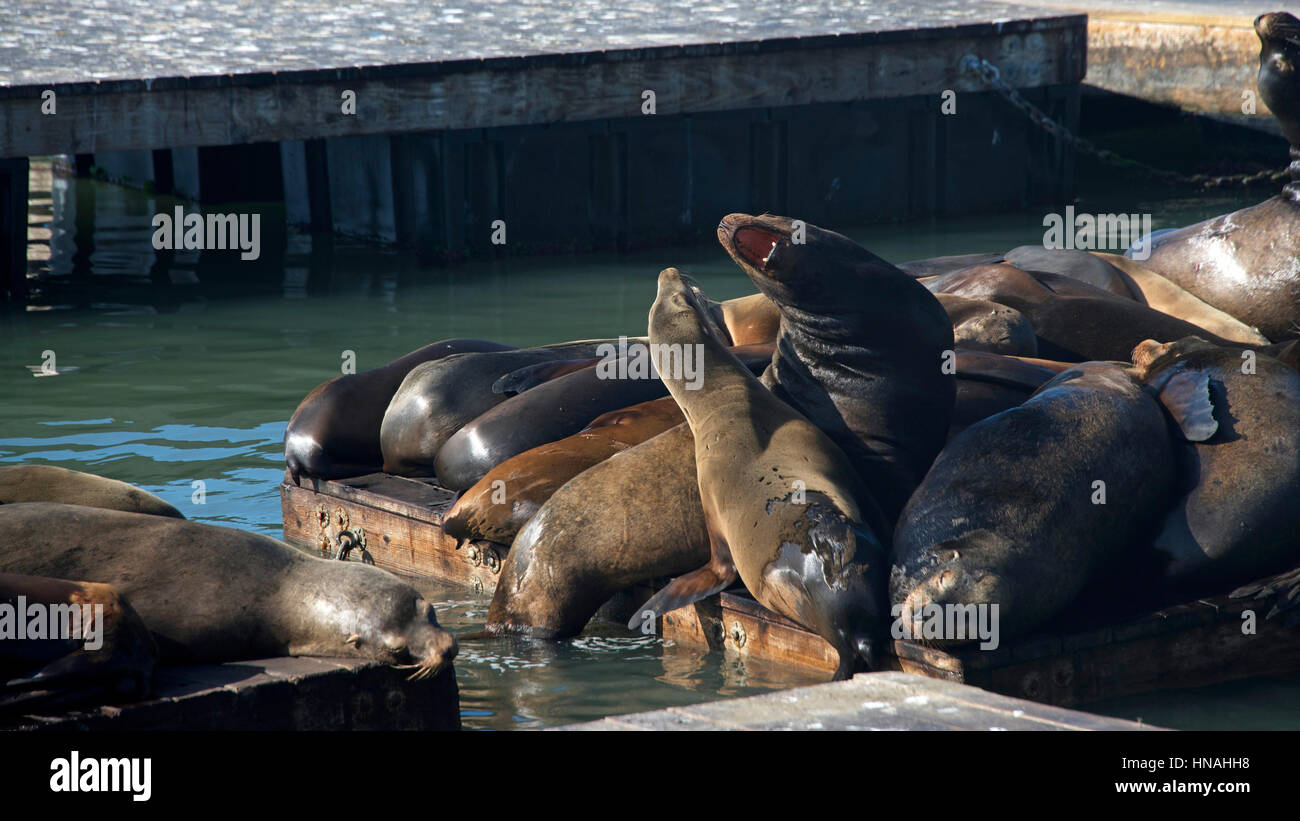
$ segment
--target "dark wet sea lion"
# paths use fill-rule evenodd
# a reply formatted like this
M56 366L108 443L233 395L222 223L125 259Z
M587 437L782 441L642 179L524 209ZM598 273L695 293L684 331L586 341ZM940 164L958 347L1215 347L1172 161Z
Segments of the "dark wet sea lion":
M643 369L638 372L633 364L638 360L634 353L622 361L626 367L618 367L618 357L624 350L611 344L606 362L558 377L510 398L482 414L449 437L436 456L433 470L440 484L452 490L466 490L507 459L539 446L574 434L600 414L667 396L667 389L651 370L648 349L641 345ZM751 367L761 371L772 358L772 344L737 347L735 352Z
M941 293L935 295L949 317L953 327L955 347L1003 354L1032 356L1037 353L1037 339L1033 327L1026 318L1013 308L986 300Z
M1034 358L1025 358L959 348L954 352L957 383L956 398L948 435L949 440L976 422L1022 404L1045 383L1070 366L1070 363L1055 362Z
M78 579L100 579L127 597L156 639L164 664L213 663L287 655L313 655L370 658L392 663L416 660L420 677L438 672L456 653L456 639L438 626L432 606L413 589L387 572L363 563L317 559L260 534L175 519L70 505L29 503L0 506L0 529L9 536L0 551L0 572Z
M931 606L997 605L1001 638L1027 633L1066 608L1092 579L1133 551L1145 548L1176 496L1178 475L1173 436L1155 393L1137 381L1131 370L1115 363L1087 362L1067 369L1046 384L1024 404L974 424L950 442L908 504L895 532L890 587L896 617L917 619ZM1205 389L1184 383L1179 391L1189 436L1207 435L1195 423L1210 407Z
M379 431L389 402L408 373L422 363L438 360L456 353L511 350L512 346L476 339L452 339L430 344L377 368L336 377L316 387L301 402L290 419L285 432L285 454L289 473L296 484L303 475L327 479L342 478L378 471L382 465Z
M487 616L487 631L556 639L577 635L606 600L633 584L660 577L684 574L709 560L709 548L695 465L694 440L685 422L641 444L622 451L575 476L555 492L520 531L502 565L500 576Z
M938 276L978 265L1001 263L1004 259L1004 254L1000 252L978 253L946 256L915 260L898 263L897 267L909 275L918 278Z
M0 504L43 501L72 504L179 518L185 518L177 509L153 494L121 481L55 466L43 465L14 465L0 467Z
M581 431L569 437L528 450L499 464L460 497L443 518L443 531L458 539L481 539L509 545L546 500L567 481L593 465L682 423L684 419L674 400L666 397L600 415Z
M954 347L952 325L940 302L914 279L842 235L806 224L803 243L794 243L790 218L731 214L723 219L717 231L720 243L753 281L781 310L781 328L773 361L763 380L776 394L824 432L844 451L889 519L893 520L945 441L953 408L955 378L942 370L943 354Z
M988 300L1013 307L1026 317L1033 326L1038 339L1039 355L1050 359L1065 361L1126 361L1134 346L1148 338L1171 342L1189 335L1214 336L1204 329L1141 304L1106 292L1079 281L1056 275L1029 273L1007 264L969 268L927 281L924 286L934 291Z
M1155 549L1170 559L1164 577L1176 585L1208 585L1219 593L1225 585L1245 582L1295 566L1300 560L1300 402L1300 373L1271 357L1255 353L1250 368L1241 347L1221 347L1193 338L1167 344L1144 342L1133 353L1140 377L1156 391L1163 390L1174 379L1198 378L1208 381L1218 431L1209 439L1184 445L1185 474L1193 486L1175 505L1155 542Z
M149 631L127 600L109 585L0 572L0 612L7 610L12 617L6 629L4 615L0 615L0 712L60 709L77 705L108 703L141 699L150 693L159 651ZM43 604L39 638L34 635L34 621L20 616L19 611L31 616L31 604ZM17 636L17 623L22 619L25 637Z
M598 347L612 340L588 340L533 348L454 355L413 367L395 391L378 427L383 471L402 476L432 476L437 453L451 436L473 419L507 399L505 394L493 392L492 387L501 377L526 366L595 357Z
M685 414L695 439L695 461L712 556L706 565L671 582L647 602L631 622L634 628L650 613L664 613L719 592L739 578L760 603L816 632L839 652L836 680L851 676L859 658L871 667L875 644L884 634L889 521L870 498L869 491L842 450L824 433L766 388L707 327L702 307L678 271L670 268L660 274L658 295L650 314L650 341L657 346L702 346L704 374L698 385L661 367L663 380Z
M1254 23L1261 47L1257 85L1261 98L1277 120L1290 144L1292 181L1279 194L1259 204L1170 232L1154 239L1150 257L1141 263L1207 302L1255 328L1274 341L1300 336L1300 213L1300 21L1286 12L1263 14Z

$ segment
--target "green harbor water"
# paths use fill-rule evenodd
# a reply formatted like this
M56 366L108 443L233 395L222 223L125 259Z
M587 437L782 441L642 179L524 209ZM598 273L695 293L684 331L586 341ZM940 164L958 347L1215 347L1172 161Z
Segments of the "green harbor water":
M285 254L244 265L177 253L164 273L152 268L149 218L175 201L97 182L54 178L46 191L33 188L33 221L49 231L50 256L30 307L0 313L0 463L50 463L125 480L158 494L194 519L281 537L279 485L283 472L282 436L291 411L312 387L338 374L344 351L355 351L357 369L375 367L433 340L454 337L485 338L522 346L572 339L643 334L658 270L673 264L688 272L717 300L753 292L747 279L714 243L623 256L498 259L442 268L423 266L406 253L340 242L314 247L310 236L290 235ZM677 647L614 627L594 625L574 640L543 646L504 639L465 641L456 664L465 727L485 729L535 728L797 686L824 680L822 675ZM1190 728L1300 728L1300 676L1240 682L1201 690L1160 693L1099 705L1091 709L1166 726ZM996 251L1043 240L1041 211L859 228L833 225L892 262L956 252ZM1110 192L1078 203L1077 210L1150 212L1156 228L1188 223L1257 199L1150 199ZM481 629L488 600L463 590L422 583L443 624L461 636ZM93 251L75 235L74 205L93 187ZM52 351L60 376L37 376Z

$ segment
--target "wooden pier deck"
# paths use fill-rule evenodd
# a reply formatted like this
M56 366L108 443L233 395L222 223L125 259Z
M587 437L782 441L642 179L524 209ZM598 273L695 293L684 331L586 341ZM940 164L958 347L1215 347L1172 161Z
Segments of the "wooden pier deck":
M863 731L872 730L1083 731L1127 731L1163 729L1143 724L1047 706L1030 701L998 695L973 687L909 674L887 672L860 674L848 681L815 685L781 692L609 718L594 722L551 728L556 731L705 730Z
M1071 128L1077 123L1079 85L1085 70L1085 17L986 0L844 4L818 0L793 8L779 0L758 0L735 7L676 0L519 4L501 0L467 0L452 9L413 0L340 6L320 0L289 0L273 4L187 3L183 13L142 0L66 0L0 6L0 179L12 196L0 199L0 257L12 270L25 240L7 202L24 200L27 156L76 155L79 169L96 168L110 179L204 202L282 202L287 224L414 247L428 260L453 260L475 254L625 250L694 241L711 233L721 215L736 211L790 213L822 225L846 225L1025 207L1072 197L1074 155L959 68L970 53L992 61L1028 99ZM962 95L955 113L942 113L942 92ZM24 277L4 277L10 295L22 297ZM492 242L497 219L509 227L505 245Z
M159 668L155 675L155 693L151 699L135 703L47 715L41 714L0 720L0 729L39 730L226 730L460 730L459 700L454 670L449 668L430 680L408 682L409 671L365 660L304 657L287 657L209 665Z
M1150 612L1072 620L1069 627L1005 642L987 651L971 645L943 650L904 640L894 641L882 654L881 663L888 669L974 686L1005 695L1065 707L1137 693L1199 686L1238 679L1300 671L1300 630L1286 627L1282 619L1268 620L1251 599L1231 599L1225 594L1171 605ZM372 474L352 479L281 486L285 539L332 556L343 546L365 542L365 559L399 573L430 576L490 595L494 591L507 546L482 542L461 546L440 530L442 517L454 496L431 481ZM662 616L655 625L662 639L733 655L797 665L829 674L836 668L836 654L822 638L757 604L741 587ZM654 580L613 598L596 616L623 625L643 602L667 580ZM1253 632L1244 629L1246 611L1254 611ZM351 557L362 558L361 550L353 549Z
M1280 130L1255 90L1260 44L1252 23L1260 13L1281 10L1300 11L1294 4L1259 2L1255 0L1153 0L1139 4L1121 0L1032 0L1032 6L1053 8L1063 13L1088 13L1088 65L1085 86L1210 116L1280 135Z

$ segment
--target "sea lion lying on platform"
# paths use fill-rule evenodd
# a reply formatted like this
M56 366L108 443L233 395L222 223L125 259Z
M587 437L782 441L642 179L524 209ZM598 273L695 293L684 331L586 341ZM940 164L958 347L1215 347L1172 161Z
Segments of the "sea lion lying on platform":
M51 503L0 504L0 530L9 536L0 551L0 572L66 578L95 578L109 584L128 598L155 638L164 664L213 663L288 655L310 655L369 658L391 663L416 662L418 678L434 674L448 665L456 653L456 639L438 626L433 607L415 591L387 572L363 563L317 559L269 537L244 531L157 516Z
M418 365L411 369L392 395L378 429L383 471L394 475L420 477L433 475L436 457L448 439L468 423L508 398L505 394L493 392L493 385L503 376L526 366L596 357L600 346L611 343L617 344L618 340L599 339L564 343L548 346L454 355Z
M602 414L576 434L529 450L508 459L495 467L460 497L443 518L443 531L460 540L480 539L510 545L520 530L555 491L579 473L632 446L648 440L685 421L676 403L670 396Z
M61 709L76 706L136 700L149 695L159 651L147 628L128 601L110 585L0 572L0 712Z
M1171 584L1219 593L1224 585L1242 583L1300 564L1300 421L1300 373L1271 357L1239 347L1222 347L1194 337L1162 345L1150 340L1139 345L1133 355L1139 377L1158 393L1192 378L1208 383L1216 431L1211 437L1182 445L1183 473L1190 486L1167 517L1153 547L1167 560L1163 577Z
M1179 471L1169 424L1154 391L1139 382L1133 369L1119 363L1087 362L1068 368L1043 386L1022 405L972 425L950 442L906 507L894 535L890 589L895 616L908 625L949 609L996 605L1001 638L1028 633L1067 608L1090 581L1134 551L1146 549L1177 494ZM1214 422L1205 380L1184 377L1168 384L1160 398L1172 410L1188 440L1203 441L1213 435ZM902 635L943 644L971 636L924 636L913 631Z
M8 504L40 501L72 504L185 519L177 509L157 496L125 482L87 473L49 465L15 465L0 467L0 504Z
M512 350L512 346L475 339L450 339L424 346L382 366L357 373L338 376L316 387L300 403L286 427L285 438L286 463L290 477L297 484L303 476L331 479L344 478L378 471L383 463L380 441L380 426L394 394L409 372L418 365L459 353Z

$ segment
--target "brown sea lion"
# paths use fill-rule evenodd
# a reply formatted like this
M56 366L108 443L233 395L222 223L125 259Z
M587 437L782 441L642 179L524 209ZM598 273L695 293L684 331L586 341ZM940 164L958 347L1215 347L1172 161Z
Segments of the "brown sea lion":
M911 277L840 234L804 223L797 243L792 220L781 216L732 214L724 217L717 230L719 242L746 274L781 310L781 328L772 362L763 379L776 396L804 415L844 451L889 519L893 520L945 441L953 409L955 378L941 366L945 355L955 347L951 321L937 299Z
M1226 341L1254 345L1268 345L1268 339L1261 333L1223 311L1213 307L1132 259L1113 254L1092 252L1098 257L1106 261L1120 271L1137 301L1165 314L1187 321Z
M1081 281L1058 275L1028 273L1007 263L968 268L926 281L923 286L932 291L988 300L1015 308L1030 321L1038 338L1039 355L1049 359L1064 361L1125 361L1135 345L1147 338L1170 342L1191 335L1214 336L1204 329L1136 302L1093 287Z
M948 434L949 441L972 424L1022 404L1045 383L1070 366L1070 363L1056 362L1034 358L1015 357L982 351L974 351L957 348L954 363L957 379L957 389L953 415Z
M0 504L42 501L72 504L179 518L185 518L176 508L151 493L121 481L51 465L15 465L0 467Z
M51 503L0 504L0 529L9 536L0 551L0 572L67 578L99 578L127 597L157 641L163 664L212 663L287 655L311 655L370 658L392 663L417 662L416 677L430 676L447 666L456 653L456 639L438 626L433 607L410 587L387 572L363 563L317 559L269 537L244 531L157 516Z
M593 465L682 423L684 419L675 401L670 396L602 414L577 434L526 451L505 461L493 469L461 496L443 518L443 531L458 539L481 539L510 545L520 530L552 494L567 481Z
M59 709L80 705L130 701L149 695L159 651L147 628L126 599L109 585L0 572L0 712Z
M952 294L941 293L934 295L949 316L953 329L955 347L961 349L985 351L1010 355L1034 356L1037 352L1037 339L1033 327L1026 318L1013 308L986 300L965 297Z
M1245 582L1295 566L1300 560L1300 394L1300 373L1271 357L1237 347L1217 346L1195 337L1161 345L1153 341L1141 343L1132 354L1141 379L1158 392L1192 379L1207 383L1212 402L1216 432L1210 438L1183 446L1184 472L1192 486L1174 506L1153 544L1168 561L1164 577L1175 585L1206 585L1219 593L1225 585Z
M1261 45L1257 85L1261 98L1281 126L1290 144L1292 180L1279 195L1253 206L1154 237L1150 254L1141 264L1256 329L1275 342L1300 336L1300 209L1300 21L1286 12L1263 14L1254 23Z
M335 479L378 471L383 462L380 444L380 426L390 401L409 372L418 365L459 353L512 350L512 346L475 339L450 339L424 346L383 366L353 374L341 375L317 386L301 402L290 419L285 431L285 455L289 474L296 484L302 476Z
M383 471L400 476L432 476L437 455L447 440L470 421L508 398L506 394L493 391L493 385L503 376L526 366L595 357L600 346L618 340L587 340L532 348L454 355L418 365L411 369L393 394L378 429Z
M622 451L575 476L555 492L520 531L502 565L499 580L487 615L486 628L490 633L523 635L545 639L558 639L578 634L607 599L634 584L655 578L683 574L709 560L709 548L694 459L694 442L689 426L684 423L645 442Z
M719 592L739 578L760 603L818 633L838 651L840 659L836 680L851 676L859 658L872 667L876 642L884 635L889 520L874 503L867 488L845 454L829 437L771 392L738 361L705 323L704 309L678 271L670 268L660 273L658 295L650 314L650 342L664 350L695 346L703 352L704 379L697 385L661 366L662 379L685 414L694 436L696 466L711 549L710 562L692 573L676 578L648 601L631 622L634 628L650 613L662 614Z
M1138 381L1131 369L1117 363L1087 362L1063 370L1022 405L972 425L949 443L905 509L894 536L890 590L897 627L909 628L894 635L945 643L971 636L926 634L910 630L915 622L958 607L965 616L978 612L972 606L996 607L997 628L1002 638L1028 633L1066 608L1092 579L1150 541L1177 493L1178 467L1168 423L1154 392ZM1203 383L1181 381L1163 398L1180 409L1179 419L1188 437L1202 439L1211 435L1203 424L1211 406Z
M648 348L641 343L610 344L607 351L597 352L604 358L600 364L555 378L510 398L475 418L446 440L434 460L434 473L442 486L459 492L468 489L507 459L536 447L573 435L599 414L666 396L667 389L654 373ZM772 360L772 343L733 348L737 356L759 372ZM682 365L691 370L695 368L689 357Z

